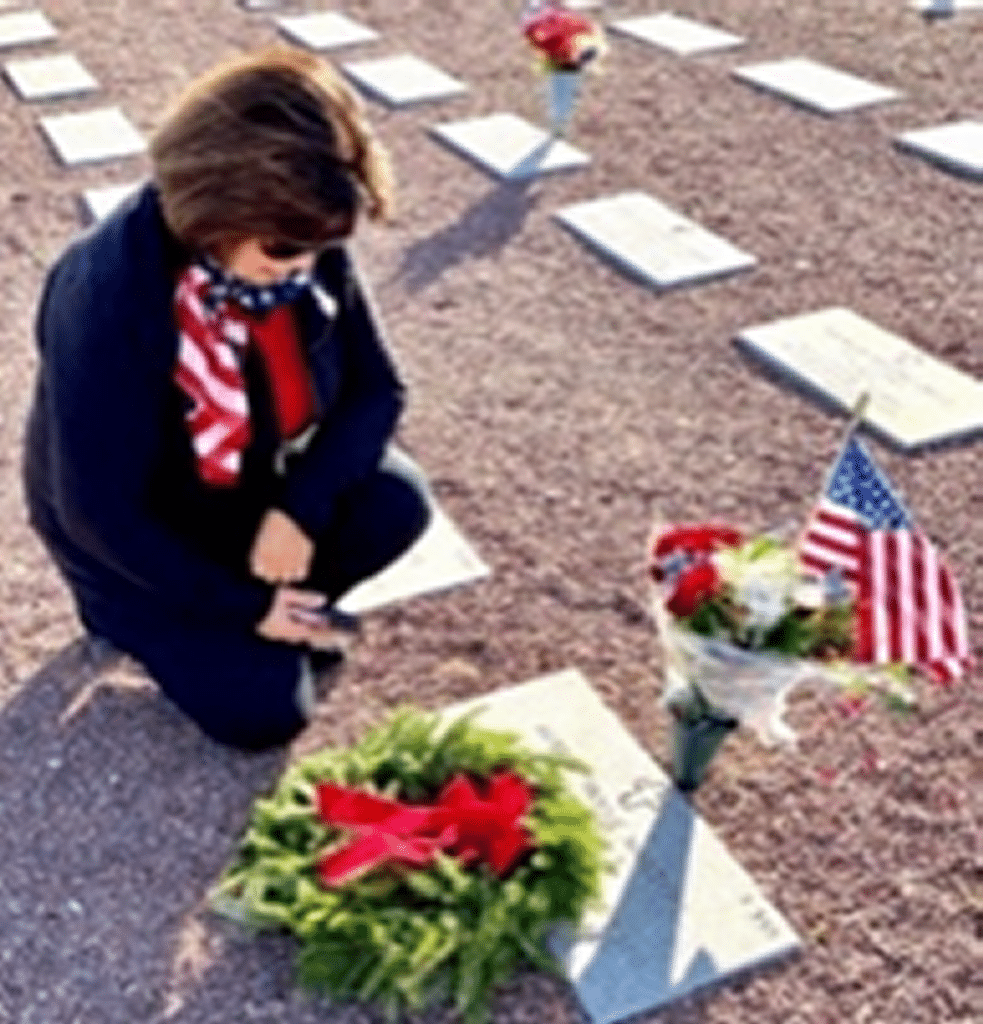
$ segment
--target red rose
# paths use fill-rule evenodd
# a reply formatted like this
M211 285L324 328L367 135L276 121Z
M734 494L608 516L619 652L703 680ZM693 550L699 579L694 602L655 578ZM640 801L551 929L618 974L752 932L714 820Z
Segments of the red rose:
M720 577L714 565L709 560L703 560L682 572L677 579L674 591L666 603L667 607L672 614L678 617L690 616L703 601L715 595L720 587Z
M669 528L657 537L652 554L658 559L677 551L684 551L690 553L708 553L722 546L738 547L743 541L742 533L730 527L711 524L688 524Z
M529 42L557 67L575 69L596 52L597 29L589 19L569 11L548 7L543 13L536 15L525 24L524 34Z

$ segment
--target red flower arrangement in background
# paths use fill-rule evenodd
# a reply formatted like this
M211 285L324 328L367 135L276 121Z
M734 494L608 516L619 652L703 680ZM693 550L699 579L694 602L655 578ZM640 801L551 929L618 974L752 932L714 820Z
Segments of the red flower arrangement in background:
M549 71L579 71L605 51L604 34L597 25L587 17L552 4L536 4L523 18L523 33Z

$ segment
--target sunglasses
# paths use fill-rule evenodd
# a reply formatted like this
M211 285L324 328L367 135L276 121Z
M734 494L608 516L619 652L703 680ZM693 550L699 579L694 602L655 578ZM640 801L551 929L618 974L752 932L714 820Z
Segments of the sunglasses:
M275 260L290 260L306 254L317 252L319 247L289 242L280 242L273 241L260 243L260 250L267 258Z

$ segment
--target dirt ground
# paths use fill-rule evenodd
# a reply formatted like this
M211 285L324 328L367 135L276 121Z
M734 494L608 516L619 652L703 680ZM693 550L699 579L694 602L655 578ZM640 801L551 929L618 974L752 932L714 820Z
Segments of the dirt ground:
M201 909L202 896L229 856L256 794L271 785L288 757L326 742L349 742L399 702L433 707L568 666L580 668L653 756L666 763L658 649L648 616L643 546L654 516L728 519L751 530L804 520L845 423L740 356L732 341L740 328L825 306L845 305L979 378L983 376L982 188L895 149L897 132L981 115L983 15L927 24L900 1L679 0L671 9L746 36L744 48L684 60L620 36L584 93L571 140L592 155L589 168L524 185L498 183L433 141L427 130L436 122L507 109L541 122L535 78L516 31L517 0L346 0L344 12L377 28L381 39L338 56L414 52L470 83L466 97L392 111L371 103L372 117L396 157L401 186L397 222L365 231L357 245L411 396L401 438L425 466L446 509L494 569L490 580L373 614L361 645L293 751L248 758L207 742L131 670L101 669L84 650L67 595L25 522L18 475L22 426L34 366L30 323L45 265L80 227L80 191L144 174L142 158L74 169L60 167L37 128L38 113L116 103L147 133L176 89L225 54L275 39L269 13L248 12L229 0L42 0L62 38L36 52L74 51L104 87L95 99L28 105L0 87L0 267L0 545L0 1022L15 1024L289 1024L372 1020L362 1008L327 1008L292 990L289 942L235 936ZM802 954L643 1019L664 1024L978 1024L983 1017L983 711L978 675L949 692L929 692L911 720L872 714L848 723L813 695L796 700L790 718L802 737L798 754L775 753L739 733L721 755L694 804L805 939ZM656 294L592 254L551 218L561 205L627 189L644 189L758 257L756 269L715 283ZM874 451L960 576L977 657L983 604L983 492L979 441L909 457L875 442ZM830 118L798 109L733 79L735 65L802 54L899 89L901 100ZM492 1009L495 1024L583 1019L566 984L532 975L507 988ZM658 10L645 0L610 0L605 19Z

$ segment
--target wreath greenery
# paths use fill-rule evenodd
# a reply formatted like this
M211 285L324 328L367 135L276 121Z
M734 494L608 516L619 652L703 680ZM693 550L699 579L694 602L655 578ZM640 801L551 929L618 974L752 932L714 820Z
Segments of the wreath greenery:
M215 910L258 928L287 929L299 939L298 977L301 984L342 1000L374 1001L390 1018L450 1001L468 1024L487 1020L491 992L523 966L557 970L547 944L551 931L559 924L576 925L599 890L604 845L591 810L566 788L564 771L586 769L573 757L530 751L514 733L479 727L469 714L447 726L435 715L402 709L351 748L327 748L296 761L269 797L258 800L236 859L211 893ZM534 797L523 822L532 840L531 847L503 878L485 864L465 865L442 851L425 868L382 866L335 889L322 885L316 867L325 850L342 837L339 830L324 823L317 814L316 786L330 782L410 803L428 803L456 774L480 781L506 768L531 785Z

